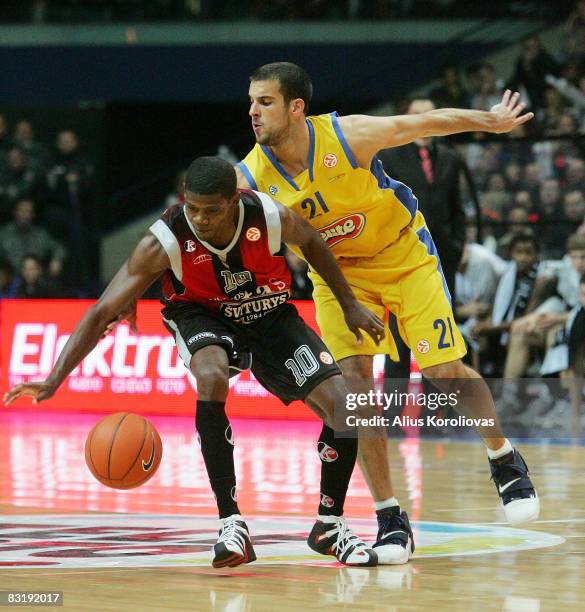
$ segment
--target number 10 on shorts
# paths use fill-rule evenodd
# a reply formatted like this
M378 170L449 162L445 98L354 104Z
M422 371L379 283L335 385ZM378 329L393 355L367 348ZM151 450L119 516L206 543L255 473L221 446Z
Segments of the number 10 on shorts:
M285 366L294 374L296 384L300 387L304 385L308 377L316 373L319 369L319 363L307 345L301 345L294 351L294 358L290 358L285 362Z

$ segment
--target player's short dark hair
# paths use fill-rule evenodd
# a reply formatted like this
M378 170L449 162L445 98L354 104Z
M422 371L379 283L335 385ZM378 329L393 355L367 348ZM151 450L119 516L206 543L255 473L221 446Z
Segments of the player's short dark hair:
M534 247L537 253L539 250L539 245L537 240L533 233L529 230L516 233L512 238L509 245L510 254L517 244L530 242Z
M219 194L226 198L230 198L236 193L237 185L237 179L235 171L232 165L228 162L218 157L208 156L204 156L195 159L188 168L185 179L185 191L200 195L208 195Z
M250 77L251 82L255 81L276 80L280 83L280 90L286 104L295 99L299 98L303 100L305 104L305 113L307 113L312 96L313 88L311 80L307 72L299 66L290 62L274 62L262 66L256 69Z

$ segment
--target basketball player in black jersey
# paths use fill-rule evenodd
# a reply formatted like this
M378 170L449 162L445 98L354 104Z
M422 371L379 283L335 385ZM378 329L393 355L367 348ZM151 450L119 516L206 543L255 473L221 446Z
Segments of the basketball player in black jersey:
M309 547L323 554L331 554L347 565L369 566L377 564L377 554L349 529L343 517L343 505L357 454L357 438L335 436L335 407L345 407L346 389L340 370L321 340L303 321L288 300L291 280L281 250L284 242L299 246L305 258L329 285L342 307L348 327L360 340L362 329L378 343L385 333L382 321L357 301L324 241L308 223L264 194L236 188L236 173L230 164L216 157L197 158L188 169L185 187L186 203L167 210L143 237L94 306L90 308L77 325L46 381L17 385L4 396L6 405L27 394L37 403L51 397L73 369L93 349L109 325L164 271L164 323L174 336L182 359L197 380L198 395L196 421L202 453L217 502L221 526L213 561L214 567L235 566L256 559L246 525L237 504L231 428L224 409L229 389L228 372L244 351L252 354L252 371L259 381L286 404L298 399L310 406L325 422L317 445L321 464L321 494L317 520L308 539Z

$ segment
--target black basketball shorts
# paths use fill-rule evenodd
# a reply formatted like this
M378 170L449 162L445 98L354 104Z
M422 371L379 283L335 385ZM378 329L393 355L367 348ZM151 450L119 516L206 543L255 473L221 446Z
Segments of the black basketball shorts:
M165 325L175 338L179 353L186 367L189 368L192 355L205 346L216 345L224 347L228 355L230 367L241 363L242 352L249 351L252 355L252 373L265 388L287 404L295 400L304 400L314 388L324 380L334 375L341 374L341 370L318 335L306 324L292 304L285 304L256 322L246 325L237 324L218 314L206 310L197 304L185 303L175 303L164 308L162 312Z

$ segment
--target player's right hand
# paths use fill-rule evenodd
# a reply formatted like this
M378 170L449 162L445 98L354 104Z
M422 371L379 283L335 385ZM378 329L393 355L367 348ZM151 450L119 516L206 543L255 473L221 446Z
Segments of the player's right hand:
M53 396L56 390L53 386L45 382L33 382L31 383L24 383L15 386L6 392L3 398L4 405L8 406L14 401L20 397L25 396L32 396L34 405Z

